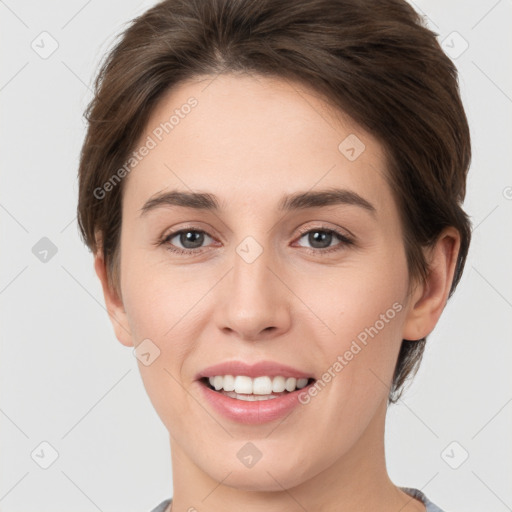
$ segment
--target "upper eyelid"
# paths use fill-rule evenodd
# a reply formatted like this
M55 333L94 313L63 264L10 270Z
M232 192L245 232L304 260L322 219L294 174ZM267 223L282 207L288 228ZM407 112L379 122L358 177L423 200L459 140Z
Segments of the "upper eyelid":
M331 227L324 225L320 225L318 226L311 226L303 228L298 228L300 234L303 235L311 231L317 230L320 231L329 231L344 237L349 238L356 238L350 231L345 228L337 227L338 228Z
M345 228L340 227L336 228L325 225L316 225L318 226L313 226L294 228L294 231L298 230L301 235L315 229L320 230L336 232L339 231L343 231L347 232L348 236L353 236L351 232ZM194 231L201 232L213 237L208 230L194 225L187 226L178 229L172 230L167 234L164 233L163 238L173 235L174 236L183 232Z

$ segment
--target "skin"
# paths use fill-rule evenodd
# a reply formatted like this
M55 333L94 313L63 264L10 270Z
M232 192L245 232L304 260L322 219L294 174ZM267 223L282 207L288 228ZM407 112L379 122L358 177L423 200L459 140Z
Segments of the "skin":
M94 260L117 339L130 348L149 338L161 352L151 365L138 364L147 393L170 434L173 471L174 511L197 510L230 511L425 511L424 505L399 490L387 475L384 453L384 428L389 388L402 339L418 340L432 331L446 303L459 246L458 231L448 227L427 254L431 270L426 283L415 283L409 277L399 215L385 176L386 162L381 144L339 111L334 112L315 92L297 83L243 74L227 74L185 82L168 92L153 112L139 143L193 95L199 103L125 178L120 247L120 294L109 287L100 250ZM308 405L297 407L287 418L259 425L241 425L219 415L203 400L195 374L206 366L234 359L252 363L263 359L286 363L318 378L346 351L360 332L372 325L396 302L403 307ZM356 205L339 204L283 213L276 209L282 194L337 187L354 191L374 206L374 213ZM172 189L212 193L224 208L217 213L176 206L160 207L141 215L141 207L155 194ZM156 244L166 234L192 226L207 233L199 253L174 254L168 248L172 243ZM315 247L309 237L297 229L332 229L355 236L351 245L335 238ZM352 163L337 148L350 133L365 143L364 152ZM252 264L240 257L235 248L248 236L252 236L264 250ZM250 469L240 463L236 452L250 440L262 452L262 458ZM178 236L171 239L176 248L193 247ZM319 254L336 245L340 250Z

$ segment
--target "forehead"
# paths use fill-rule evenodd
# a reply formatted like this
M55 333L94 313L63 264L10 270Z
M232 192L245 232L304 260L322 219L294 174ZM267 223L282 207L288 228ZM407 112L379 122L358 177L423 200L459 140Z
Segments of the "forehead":
M197 190L208 191L222 198L240 201L247 207L261 208L289 193L299 190L343 186L364 195L379 209L386 208L392 199L384 176L386 163L383 149L377 140L337 109L328 104L313 90L301 84L279 79L244 74L200 77L181 83L163 95L152 113L134 149L140 153L145 145L144 157L132 168L125 184L125 199L131 206L140 208L149 196L165 189Z

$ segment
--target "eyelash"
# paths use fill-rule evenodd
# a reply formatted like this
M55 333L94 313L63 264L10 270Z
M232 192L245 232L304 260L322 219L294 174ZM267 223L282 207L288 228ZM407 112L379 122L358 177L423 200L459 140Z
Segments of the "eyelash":
M354 244L353 240L347 236L333 229L322 226L311 228L303 228L299 229L300 235L298 239L299 240L306 234L313 232L324 232L333 235L338 238L341 243L331 247L322 249L303 247L308 253L316 255L325 255L342 250L345 246L349 246ZM169 240L182 233L193 232L202 233L212 238L207 232L192 226L190 227L184 228L168 234L158 241L156 245L166 245L166 249L173 253L183 255L189 255L200 254L204 252L204 248L192 249L182 249L171 245Z

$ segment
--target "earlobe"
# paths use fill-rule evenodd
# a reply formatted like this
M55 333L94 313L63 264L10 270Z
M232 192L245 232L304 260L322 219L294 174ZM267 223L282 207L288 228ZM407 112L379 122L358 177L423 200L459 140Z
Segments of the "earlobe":
M443 230L434 246L428 250L427 258L428 264L428 274L425 282L418 284L411 296L409 309L404 326L403 339L412 340L420 340L427 336L435 327L448 299L455 270L460 246L460 236L457 230L451 226Z
M127 316L122 302L116 290L112 288L109 282L105 262L100 250L98 250L94 259L94 265L95 271L101 283L106 307L110 319L114 329L115 334L120 343L126 346L134 346Z

